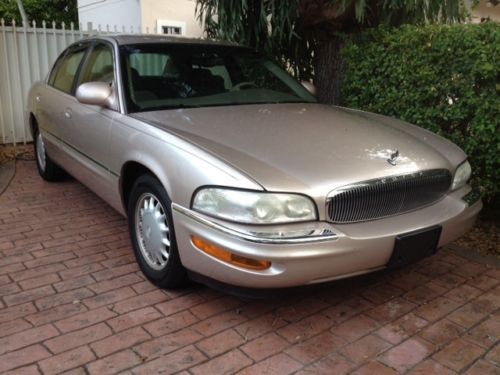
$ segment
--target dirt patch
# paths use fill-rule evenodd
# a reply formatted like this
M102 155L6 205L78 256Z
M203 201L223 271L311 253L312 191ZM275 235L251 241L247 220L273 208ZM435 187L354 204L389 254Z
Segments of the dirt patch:
M485 208L483 212L481 212L480 216L474 228L467 233L462 237L455 242L462 247L466 248L484 255L490 255L494 256L498 259L500 259L500 212Z
M9 161L17 159L18 160L34 160L33 144L28 144L24 145L22 144L17 146L9 145L0 145L0 165Z

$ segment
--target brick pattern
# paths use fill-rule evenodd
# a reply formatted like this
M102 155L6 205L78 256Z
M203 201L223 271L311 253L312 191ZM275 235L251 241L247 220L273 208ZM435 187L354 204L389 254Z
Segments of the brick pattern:
M467 260L443 249L434 257L396 271L379 273L337 282L318 288L288 293L279 299L251 301L238 299L198 285L175 291L159 290L144 279L135 262L130 245L125 220L80 184L72 180L56 184L45 183L37 176L34 162L19 162L14 182L0 198L0 373L34 374L45 373L109 374L116 373L139 374L163 373L204 374L240 373L245 374L329 374L464 373L473 374L500 373L500 269Z

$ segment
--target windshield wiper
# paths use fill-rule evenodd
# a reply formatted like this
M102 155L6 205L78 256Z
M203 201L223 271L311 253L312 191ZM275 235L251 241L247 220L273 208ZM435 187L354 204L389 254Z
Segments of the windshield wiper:
M167 105L163 105L147 107L140 107L139 112L153 111L175 109L197 108L201 107L199 106L201 105L196 105L176 104L171 104Z
M277 104L281 104L310 103L314 103L316 102L311 102L300 100L296 100L298 101L266 101L258 102L260 101L254 102L239 102L237 101L221 103L207 104L206 104L201 107L207 107L226 106L232 106L255 105L262 104L260 105Z

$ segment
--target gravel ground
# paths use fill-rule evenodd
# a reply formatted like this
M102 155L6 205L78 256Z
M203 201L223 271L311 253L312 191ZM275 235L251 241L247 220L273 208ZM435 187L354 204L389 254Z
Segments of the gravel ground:
M455 242L460 246L466 248L484 255L493 255L500 259L500 212L484 209L474 228L469 232ZM27 145L17 145L16 147L8 145L0 145L0 165L7 161L15 159L33 160L34 156L32 143Z

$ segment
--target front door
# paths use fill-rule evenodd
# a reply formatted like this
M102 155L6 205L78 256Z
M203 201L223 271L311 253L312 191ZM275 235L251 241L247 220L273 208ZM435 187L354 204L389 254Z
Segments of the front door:
M107 201L111 200L114 193L113 187L118 177L116 172L110 170L110 138L113 119L118 113L116 108L108 108L101 106L84 104L79 102L75 99L74 103L70 105L71 119L68 130L68 142L78 154L79 160L83 167L76 177L82 179L93 190ZM112 45L102 41L95 41L85 59L75 85L75 92L81 84L92 82L105 82L112 86L115 84L115 76L114 57Z
M75 101L73 94L75 80L89 45L88 43L80 43L69 48L60 56L50 74L46 90L40 90L35 96L37 112L35 115L38 121L39 129L43 137L49 142L45 142L49 148L49 155L56 156L63 147L64 144L68 142L69 132L72 120L69 110ZM58 148L54 152L50 152L50 146Z
M112 122L117 112L116 110L100 106L78 103L72 109L72 122L69 142L84 155L101 168L109 171L109 144ZM104 42L96 42L91 49L83 65L76 87L82 84L90 82L105 82L112 86L115 82L114 67L113 50L111 45Z

